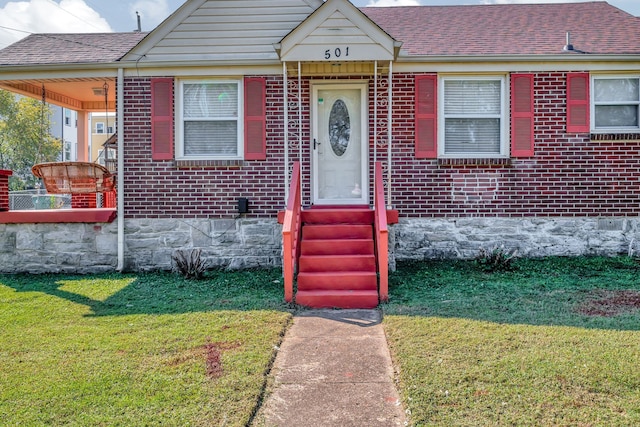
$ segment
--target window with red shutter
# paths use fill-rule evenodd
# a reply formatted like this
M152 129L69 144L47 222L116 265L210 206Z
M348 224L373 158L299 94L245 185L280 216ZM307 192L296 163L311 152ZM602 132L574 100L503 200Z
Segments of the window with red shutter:
M511 74L511 155L514 157L529 157L534 155L534 107L533 74Z
M590 131L590 127L589 116L590 112L589 87L589 73L567 73L567 122L566 131L569 133L586 133Z
M244 85L244 106L245 110L244 125L244 156L245 160L266 160L266 78L251 78L245 78Z
M155 78L151 80L151 96L152 158L154 160L169 160L173 159L174 150L173 145L173 78Z
M437 76L433 75L421 75L415 77L415 154L416 158L437 158Z

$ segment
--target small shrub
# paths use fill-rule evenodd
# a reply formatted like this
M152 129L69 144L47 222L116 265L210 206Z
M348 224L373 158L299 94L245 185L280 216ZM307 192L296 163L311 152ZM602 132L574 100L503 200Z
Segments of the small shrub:
M174 263L174 271L176 271L182 275L187 279L201 279L203 276L206 269L206 263L201 257L201 249L194 249L176 250L172 256Z
M497 245L490 249L480 248L479 253L475 260L476 264L481 269L486 272L507 271L512 269L512 262L517 256L517 248L510 251L505 249L504 245Z

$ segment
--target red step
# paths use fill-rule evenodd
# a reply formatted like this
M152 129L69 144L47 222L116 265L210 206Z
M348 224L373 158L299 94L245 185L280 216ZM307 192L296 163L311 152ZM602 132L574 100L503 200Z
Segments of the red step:
M364 308L373 308L378 307L379 299L377 290L344 290L340 291L332 290L310 290L312 291L299 290L296 295L296 303L304 306L318 308L343 308L347 309Z
M317 272L370 271L376 272L375 255L304 255L299 257L299 272Z
M374 254L374 244L372 239L315 239L311 240L305 240L304 244L301 247L301 255L357 255Z
M334 208L315 208L301 212L301 216L303 223L310 224L372 224L374 220L374 212L368 208L352 208L348 209Z
M308 225L304 224L302 230L302 240L323 239L373 239L373 230L372 225L354 224L341 224L335 225L331 224L313 225Z
M298 290L377 290L377 272L349 271L345 272L302 272L298 274L297 279Z

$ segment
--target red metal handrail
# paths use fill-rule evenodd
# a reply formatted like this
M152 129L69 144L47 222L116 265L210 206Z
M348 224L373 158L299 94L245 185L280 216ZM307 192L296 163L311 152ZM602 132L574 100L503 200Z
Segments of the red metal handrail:
M384 302L388 301L388 230L384 187L381 162L375 162L374 185L375 239L379 277L379 295L380 301Z
M290 186L289 195L284 217L282 235L283 233L283 254L284 286L285 302L292 302L293 298L293 280L297 265L299 247L301 223L301 195L300 172L300 162L293 162L293 171Z

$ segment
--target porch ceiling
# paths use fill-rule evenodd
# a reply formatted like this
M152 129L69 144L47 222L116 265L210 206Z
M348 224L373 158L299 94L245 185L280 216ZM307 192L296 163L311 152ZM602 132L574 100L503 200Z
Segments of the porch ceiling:
M104 112L106 108L110 111L115 111L115 100L116 84L115 79L108 77L103 78L97 77L88 77L84 78L63 78L41 79L21 79L0 81L0 88L25 96L37 99L42 99L43 87L44 89L46 102L77 111L87 111ZM105 109L105 98L103 89L106 82L107 86L108 105Z

